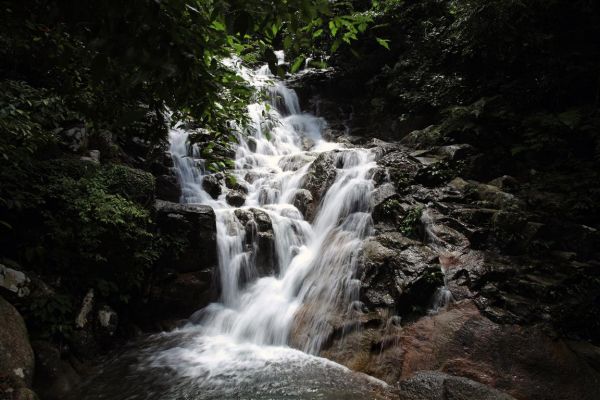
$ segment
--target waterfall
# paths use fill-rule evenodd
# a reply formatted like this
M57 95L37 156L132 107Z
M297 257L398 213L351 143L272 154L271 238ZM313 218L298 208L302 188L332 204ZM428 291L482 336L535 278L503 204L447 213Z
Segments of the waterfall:
M188 130L176 127L169 132L170 150L182 191L180 203L209 205L214 209L216 218L220 296L218 301L196 312L183 327L149 336L105 365L96 378L83 387L78 399L150 399L181 400L320 398L325 399L392 399L386 384L373 378L355 373L340 365L316 355L333 332L332 326L356 315L360 282L355 276L362 243L373 231L371 216L375 152L328 142L321 138L324 120L301 112L297 95L272 76L267 67L252 71L229 62L258 91L271 95L267 102L258 101L248 107L249 126L230 133L237 135L235 167L226 173L236 178L226 180L223 173L207 174L197 146L190 144ZM306 201L314 195L319 204L310 203L310 212L296 200L302 195ZM322 171L324 158L328 169L325 175ZM231 201L232 192L237 193L236 201ZM240 193L246 194L242 206ZM314 187L323 184L317 194Z
M232 351L227 357L244 358L243 354L279 347L287 348L293 330L303 333L299 344L305 352L317 354L330 331L328 319L343 316L358 297L359 282L354 276L363 239L372 234L371 195L375 187L370 175L376 166L375 155L370 150L345 148L338 144L325 141L320 134L325 124L322 119L301 112L297 95L272 76L267 68L251 71L237 65L240 74L259 90L268 92L271 100L266 103L257 102L248 107L250 122L246 135L236 132L239 142L236 151L234 175L238 185L247 191L245 202L241 207L230 206L225 198L228 190L223 183L222 192L215 200L203 188L204 172L195 148L188 143L188 131L173 128L170 133L170 149L182 190L182 202L210 205L216 212L221 297L219 301L197 312L186 329L196 335L195 357L213 361ZM332 152L336 175L330 188L323 195L311 225L292 202L303 184L312 162L323 152ZM273 245L272 274L260 276L254 254L257 248L256 234L247 234L256 230L256 224L245 222L244 215L267 215L271 220ZM174 354L162 354L154 358L159 364L170 358L175 363Z

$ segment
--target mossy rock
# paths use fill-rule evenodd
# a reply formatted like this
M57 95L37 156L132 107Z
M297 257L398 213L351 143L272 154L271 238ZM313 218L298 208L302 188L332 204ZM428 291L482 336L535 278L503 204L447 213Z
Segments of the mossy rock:
M104 167L101 172L101 179L106 186L109 192L120 195L129 200L145 205L153 204L155 191L155 179L153 175L147 172L129 167L124 165L117 165L115 164Z

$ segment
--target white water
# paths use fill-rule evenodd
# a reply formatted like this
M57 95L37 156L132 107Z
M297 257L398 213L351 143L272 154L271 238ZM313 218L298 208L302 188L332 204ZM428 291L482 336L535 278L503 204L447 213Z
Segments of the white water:
M236 216L236 208L226 203L226 186L218 199L214 199L202 189L203 169L196 150L188 146L188 133L180 129L170 131L171 152L183 191L182 202L211 205L216 212L221 300L199 311L182 331L194 335L194 340L176 348L164 351L152 357L154 366L171 366L186 375L244 377L276 360L321 360L288 347L292 333L296 335L294 343L307 353L317 354L330 332L329 319L344 316L358 296L359 283L354 277L358 253L364 238L372 233L371 209L372 171L376 166L374 154L364 149L344 149L339 144L325 142L320 135L325 121L301 112L296 94L274 79L265 66L255 73L236 65L241 74L258 90L268 90L271 100L269 104L257 103L248 107L251 123L246 136L236 132L239 141L233 174L239 184L246 187L248 192L243 210L254 208L262 211L270 217L274 234L274 263L279 271L271 276L259 277L252 252L257 248L257 242L247 243L246 229ZM324 196L312 224L306 221L293 203L294 196L301 187L309 167L318 154L327 151L335 151L336 179Z

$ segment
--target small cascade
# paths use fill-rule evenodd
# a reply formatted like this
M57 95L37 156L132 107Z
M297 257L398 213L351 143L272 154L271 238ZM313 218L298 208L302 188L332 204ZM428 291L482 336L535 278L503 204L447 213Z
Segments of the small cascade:
M434 219L429 208L426 208L421 215L421 222L424 227L426 238L432 248L436 250L440 257L440 260L449 259L455 256L456 249L449 247L446 242L437 235L433 229ZM441 310L447 307L454 300L451 292L447 286L447 278L446 269L443 263L441 262L441 271L443 275L443 285L437 288L434 294L431 302L431 306L428 312L430 314L436 314Z

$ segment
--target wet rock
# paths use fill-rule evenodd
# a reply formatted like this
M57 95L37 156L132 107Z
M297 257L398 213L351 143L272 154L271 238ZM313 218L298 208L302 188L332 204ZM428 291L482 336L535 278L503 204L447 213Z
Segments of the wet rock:
M436 153L445 158L455 161L463 160L475 154L476 150L471 145L467 144L455 144L453 145L442 146L437 149Z
M372 200L373 210L372 214L374 222L376 223L384 221L396 220L401 212L400 205L395 187L392 183L385 183L375 189L372 195Z
M411 183L419 168L417 162L411 157L409 155L407 151L399 150L395 150L384 154L378 161L378 165L387 169L390 181L396 186L397 190L401 191L402 190Z
M34 350L36 366L35 370L34 387L43 399L54 400L64 399L71 390L81 382L81 378L69 361L63 358L58 348L46 341L35 341L31 344Z
M225 179L225 183L227 188L241 192L247 195L249 190L247 184L243 182L239 182L235 179Z
M296 171L311 162L315 160L315 157L304 153L300 153L282 157L278 163L279 167L284 171Z
M226 199L227 203L234 207L239 207L243 206L246 200L246 196L242 191L234 190L230 190L226 195Z
M187 272L203 270L209 268L216 268L218 265L216 237L216 229L215 214L211 207L202 205L180 204L158 200L155 204L156 222L161 235L174 238L181 244L182 239L186 242L174 249L167 249L160 263L181 272Z
M425 313L432 297L436 290L443 282L439 264L437 254L427 247L404 237L398 233L387 233L367 240L363 246L362 259L358 274L361 284L361 300L369 307L377 307L392 308L402 315L406 315L416 311Z
M244 227L246 232L245 242L251 252L251 260L256 268L257 276L270 276L278 272L279 268L277 261L272 223L271 219L267 213L259 209L252 208L247 210L241 209L235 210L235 215ZM252 281L256 276L246 276L244 281Z
M198 310L217 300L218 298L217 286L215 280L215 269L205 269L203 270L176 274L173 279L162 282L153 289L151 295L150 305L153 312L153 318L159 317L178 318L186 318Z
M472 303L464 302L432 317L427 317L404 329L398 347L406 349L403 354L397 353L401 375L407 377L420 370L439 370L454 375L465 377L507 392L517 398L538 399L564 399L568 398L593 399L600 386L599 373L591 368L587 363L576 356L564 342L552 339L534 328L523 328L512 325L505 326L496 324L483 317ZM504 354L498 358L496 354Z
M337 152L325 152L320 154L310 166L302 184L301 188L309 191L313 198L313 204L307 209L305 217L308 221L312 221L315 216L316 210L323 196L334 182L337 175L336 167L335 167L337 159Z
M517 209L523 207L523 202L510 193L504 192L497 187L492 185L483 184L475 181L467 181L461 178L454 178L448 185L448 186L465 194L470 194L474 195L476 199L482 202L482 206L488 206L488 208L507 209Z
M515 400L513 397L487 386L469 379L450 375L437 371L421 371L412 376L411 378L401 381L399 385L399 394L403 400L470 400L474 399L481 400Z
M519 188L519 182L513 177L506 175L504 175L495 179L494 179L487 184L498 187L501 191L512 193L516 192Z
M313 198L311 192L305 189L298 189L294 195L292 203L302 214L306 218L308 210L313 206Z
M170 175L174 166L174 162L172 156L172 154L168 151L161 151L153 160L149 168L151 173L156 176L163 175Z
M257 148L257 142L255 138L253 137L248 137L247 142L248 147L252 152L256 152Z
M171 174L166 174L164 175L160 175L156 177L156 195L157 199L173 202L179 202L182 194L181 188L179 184L178 180L176 176Z
M396 196L397 192L393 184L389 183L385 183L377 188L373 193L372 197L373 205L375 209L379 207L387 200Z
M202 184L203 189L212 197L216 200L222 192L222 188L220 182L214 174L212 175L207 175L203 177Z
M2 322L0 325L0 375L15 383L13 387L31 386L35 365L34 354L30 344L27 329L23 319L17 310L9 303L4 298L0 296L0 319Z

